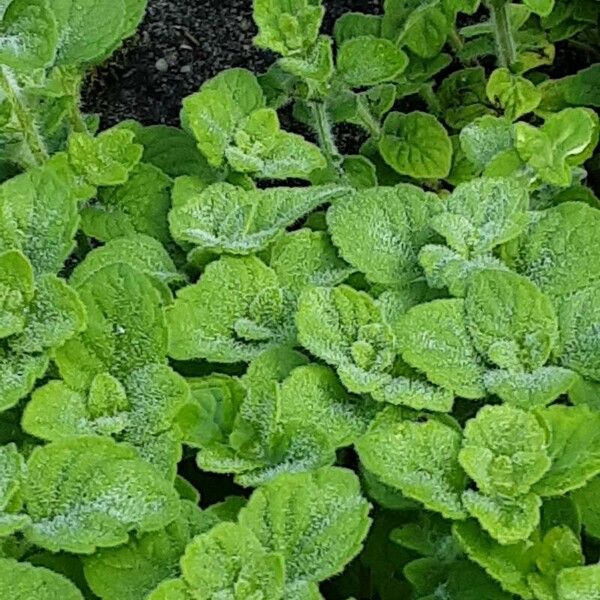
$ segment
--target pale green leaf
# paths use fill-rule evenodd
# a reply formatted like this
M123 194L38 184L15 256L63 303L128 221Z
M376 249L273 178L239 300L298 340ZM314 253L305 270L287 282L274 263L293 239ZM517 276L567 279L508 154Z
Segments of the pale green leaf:
M278 553L284 558L286 586L292 598L295 589L326 579L340 572L360 551L370 525L368 502L361 496L359 481L356 475L350 471L339 468L327 467L311 473L284 475L256 490L245 507L240 511L239 520L241 525L252 531L265 549L270 552Z
M31 303L24 312L25 318L25 326L22 331L8 342L13 350L30 353L34 353L59 347L68 340L85 329L87 324L85 308L76 291L63 280L53 275L43 275L37 279L35 293Z
M167 332L164 314L159 295L151 280L142 273L125 264L116 263L102 267L87 278L77 289L88 316L88 326L86 330L72 338L55 351L55 361L64 380L75 389L86 389L97 373L108 372L117 377L123 376L146 364L164 362L167 348Z
M393 80L403 72L408 63L408 57L391 40L364 35L347 40L340 46L337 58L337 71L347 84L351 87L361 87L370 86Z
M429 219L443 207L436 197L408 184L401 184L394 187L383 187L361 190L342 198L335 199L327 214L327 222L333 241L348 262L363 272L372 282L396 285L407 283L418 277L420 273L417 256L421 246L432 240L433 233L429 226Z
M461 465L483 493L492 496L498 494L509 497L517 497L527 493L535 483L539 481L550 467L551 463L547 447L546 431L532 413L508 405L492 406L488 405L479 410L476 417L468 421L465 427L463 445L458 457Z
M536 109L542 99L542 93L531 81L519 75L514 75L506 68L499 68L492 73L488 81L486 89L486 93L490 101L500 106L504 111L505 116L511 121L515 121L524 115L529 113Z
M550 468L543 478L535 484L534 491L543 496L557 496L582 486L600 472L600 413L592 410L585 404L576 407L557 405L537 411L549 432L549 442L548 453L552 461Z
M461 148L469 162L479 170L483 169L499 154L513 148L514 143L512 126L505 119L488 115L484 115L470 123L461 130L459 138Z
M0 254L0 339L22 331L26 322L25 310L33 298L35 289L33 272L31 265L25 256L19 250L10 250Z
M284 56L288 56L301 53L310 47L317 39L325 11L320 0L255 0L253 16L259 32L254 41L257 46L274 51Z
M46 354L32 355L11 351L0 345L0 412L8 409L14 406L34 388L35 382L43 376L48 368L49 360Z
M298 338L301 344L311 352L336 368L343 383L351 392L360 393L371 391L379 387L390 379L389 371L394 361L394 337L389 326L383 321L380 311L370 296L343 284L335 288L318 287L306 288L300 296L296 321L298 329Z
M319 206L344 192L344 188L337 186L329 186L306 188L271 188L263 190L245 190L227 183L216 183L185 199L181 198L169 215L169 221L172 234L176 240L188 242L207 250L237 254L249 254L263 248L289 226Z
M543 366L549 357L558 337L558 322L550 299L526 278L509 271L484 270L476 274L471 278L465 299L466 324L475 347L488 361L506 369L518 371L524 370L531 371Z
M600 565L595 564L585 566L570 568L562 570L557 576L556 584L557 588L558 600L596 600L600 599Z
M46 0L13 0L8 6L2 18L0 25L0 63L17 70L26 73L32 70L49 66L55 57L59 34L57 23L51 8L51 4Z
M257 258L253 256L240 258L225 257L208 265L199 282L179 291L174 304L166 310L169 329L169 354L174 358L185 359L202 357L212 361L229 362L249 361L262 351L275 344L289 341L293 334L293 322L289 304L284 295L274 271Z
M466 478L458 462L461 439L460 429L434 416L419 419L418 415L405 413L397 409L390 408L381 412L369 431L356 444L361 463L383 483L401 491L404 495L423 503L426 508L440 513L447 518L461 519L466 516L461 501L461 494L465 486Z
M404 360L413 367L424 373L430 381L466 398L475 399L485 397L485 392L483 380L484 366L471 341L464 318L464 301L459 299L442 299L412 307L401 319L398 346Z
M24 487L23 496L27 510L34 523L25 531L28 539L35 544L53 551L61 549L78 553L91 554L98 547L116 546L126 542L128 531L134 529L141 532L154 530L164 527L176 517L179 511L179 499L171 484L159 472L142 460L134 449L116 444L108 438L82 437L52 443L35 449L28 462L28 477Z
M113 186L122 184L126 182L130 173L140 160L143 152L143 147L133 142L135 137L133 132L123 129L113 128L103 132L95 138L86 133L74 133L69 137L68 150L69 161L73 169L93 186Z
M83 595L69 579L55 572L43 567L35 567L29 563L6 558L0 558L0 597L10 598L12 600L83 600Z

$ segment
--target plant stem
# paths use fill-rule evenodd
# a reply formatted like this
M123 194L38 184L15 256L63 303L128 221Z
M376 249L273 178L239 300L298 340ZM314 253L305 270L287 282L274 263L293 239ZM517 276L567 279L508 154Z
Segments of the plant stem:
M419 94L423 99L427 105L428 111L436 116L440 115L442 111L439 100L433 91L431 83L425 83L419 87Z
M319 145L324 154L329 166L339 175L340 179L346 177L341 167L342 157L336 145L327 113L323 102L314 101L309 104L311 110L315 129Z
M456 26L452 26L450 30L448 37L448 41L453 50L458 53L463 47L464 43L457 30Z
M27 149L30 155L27 160L26 167L38 166L47 160L49 156L45 142L38 129L35 117L29 110L24 99L23 99L19 85L12 71L7 67L0 67L0 88L11 105L15 117L17 121Z
M381 135L381 129L380 125L370 112L363 102L359 98L357 102L357 114L362 120L365 126L368 130L371 136L375 139L379 139Z
M499 66L511 69L512 65L516 62L516 46L513 37L508 11L509 4L504 0L488 0L487 4L491 14L491 21L494 33L496 43Z

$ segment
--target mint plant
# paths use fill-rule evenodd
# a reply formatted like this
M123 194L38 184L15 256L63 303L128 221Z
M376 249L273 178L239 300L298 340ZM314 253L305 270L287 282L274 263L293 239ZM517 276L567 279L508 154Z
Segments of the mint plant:
M600 202L597 198L600 65L584 63L583 56L600 47L596 29L600 4L594 0L485 0L385 0L382 15L348 13L337 19L331 36L323 32L324 8L320 0L254 0L255 44L275 54L275 62L264 74L229 68L182 101L181 127L123 122L102 132L97 117L82 113L79 100L86 72L101 63L135 30L145 10L144 0L7 0L0 7L0 599L47 600L308 600L441 600L589 600L600 597L600 508ZM338 133L350 124L356 145L344 152ZM569 72L558 58L567 48L582 60Z

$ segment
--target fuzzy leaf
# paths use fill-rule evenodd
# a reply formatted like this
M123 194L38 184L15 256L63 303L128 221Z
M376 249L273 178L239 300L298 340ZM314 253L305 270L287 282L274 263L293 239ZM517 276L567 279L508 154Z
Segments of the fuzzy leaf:
M68 144L68 153L70 164L77 173L82 176L93 186L114 186L124 184L127 180L131 171L138 164L143 152L143 147L138 144L134 143L134 134L130 130L112 128L103 132L95 138L86 133L74 133L70 136Z
M257 46L276 52L284 56L288 56L301 53L310 47L317 39L323 17L325 11L320 0L255 0L253 16L259 32L254 41Z
M527 189L516 180L497 178L481 178L457 186L446 202L446 212L433 217L431 225L435 230L446 238L449 246L463 255L470 253L478 255L488 252L496 246L514 238L522 232L528 223L527 211L529 201Z
M390 40L364 35L345 41L340 47L337 58L337 71L350 87L361 87L370 86L393 80L404 71L408 63L408 57Z
M514 144L512 126L505 119L488 115L484 115L470 123L461 130L459 138L461 148L469 162L480 170L485 168L494 158L503 152L512 149Z
M77 290L88 314L88 329L70 339L61 347L56 350L55 360L66 383L75 389L87 389L96 374L107 372L117 377L124 376L150 363L162 363L165 359L167 344L167 333L164 315L159 295L151 281L147 276L125 264L116 263L103 267L88 277Z
M335 200L327 214L327 224L333 240L345 259L364 273L372 282L396 285L411 281L421 273L416 259L419 249L431 239L433 234L428 224L432 216L442 208L436 197L408 184L402 184L395 187L380 187L358 191L352 195Z
M432 416L421 421L417 417L396 409L387 409L382 411L368 432L356 444L361 463L383 483L401 491L404 495L423 503L427 509L439 512L447 518L461 519L466 516L461 501L461 494L465 486L465 476L458 462L461 439L461 434L458 429L438 418Z
M176 517L179 511L179 500L171 485L159 472L139 458L137 452L131 448L118 445L106 438L92 437L79 437L35 448L28 462L28 476L23 493L25 504L33 523L25 532L31 542L53 551L62 550L90 555L98 547L117 546L127 541L127 532L133 529L141 532L154 530L164 527Z
M504 111L505 116L511 121L515 121L524 115L529 113L536 109L540 103L542 98L542 94L530 80L518 75L514 75L506 68L499 68L492 73L488 81L486 89L486 93L490 101L499 105Z
M416 369L423 371L430 381L466 398L475 399L484 397L485 393L483 382L484 366L471 341L464 318L464 301L459 299L442 299L412 307L401 319L398 346L404 360Z
M288 341L293 335L293 325L288 305L274 271L257 258L253 256L240 258L225 257L208 265L203 276L198 283L180 290L174 304L167 311L170 338L169 343L169 353L173 358L182 359L202 357L212 361L229 362L249 361L271 345Z
M465 310L467 327L474 345L478 352L502 368L518 371L524 370L531 371L543 366L549 357L558 335L558 324L554 310L549 298L526 278L508 271L484 270L473 276L465 298Z
M389 372L395 356L393 335L388 325L384 323L379 310L373 301L366 293L357 291L348 286L342 285L335 288L318 287L305 289L300 296L296 320L299 340L304 347L336 368L343 383L351 392L360 393L374 390L390 379Z
M600 566L596 564L565 569L560 572L557 576L556 584L557 588L558 600L596 600L600 597L599 593L600 587Z
M556 405L539 411L540 416L549 432L549 442L548 453L552 461L550 468L542 479L535 484L534 491L543 496L557 496L582 486L589 480L600 472L600 413L593 411L585 404L575 407Z
M54 59L59 36L56 20L47 0L13 0L8 6L0 24L0 63L12 68L26 73L32 70L49 66Z
M0 339L22 331L25 326L26 320L25 312L26 308L33 298L35 286L32 268L26 257L19 250L10 250L0 254Z
M171 231L176 240L188 242L207 250L237 254L249 254L263 248L287 227L291 225L303 216L343 192L344 188L337 186L327 186L312 188L272 188L265 190L245 190L227 183L218 183L206 188L197 195L191 196L174 207L169 216Z
M359 552L370 525L368 502L361 496L359 481L355 474L345 469L327 467L312 473L283 475L255 491L239 516L240 524L252 531L266 551L280 554L284 558L286 587L290 598L304 588L339 573Z
M43 376L48 368L49 360L46 354L32 355L10 351L0 345L0 412L13 407L34 388L35 382Z
M6 558L0 558L0 597L11 598L11 600L83 600L83 595L70 580L58 573L43 567L36 567L28 563Z

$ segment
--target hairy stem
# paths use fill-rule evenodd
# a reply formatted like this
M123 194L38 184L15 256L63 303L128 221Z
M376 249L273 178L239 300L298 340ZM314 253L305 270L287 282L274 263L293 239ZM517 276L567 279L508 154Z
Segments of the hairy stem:
M460 35L457 30L456 26L452 26L450 30L448 37L448 41L453 50L458 53L463 47L464 43Z
M326 110L323 102L314 101L310 103L311 110L315 129L319 145L324 154L328 164L337 173L342 177L343 173L341 166L342 159L332 134L332 130Z
M500 66L510 69L516 61L516 46L513 37L508 11L509 4L503 0L489 0L487 4L491 14L491 18L497 50L498 61Z
M12 71L7 67L0 67L0 88L9 102L13 110L14 115L18 123L20 131L23 137L29 156L25 158L25 167L38 166L47 160L49 156L44 139L40 133L34 115L30 112L22 95L20 88Z
M380 125L376 119L374 119L367 106L359 99L357 103L357 111L358 115L362 120L365 126L368 130L371 136L376 139L379 139L381 135L381 129Z

